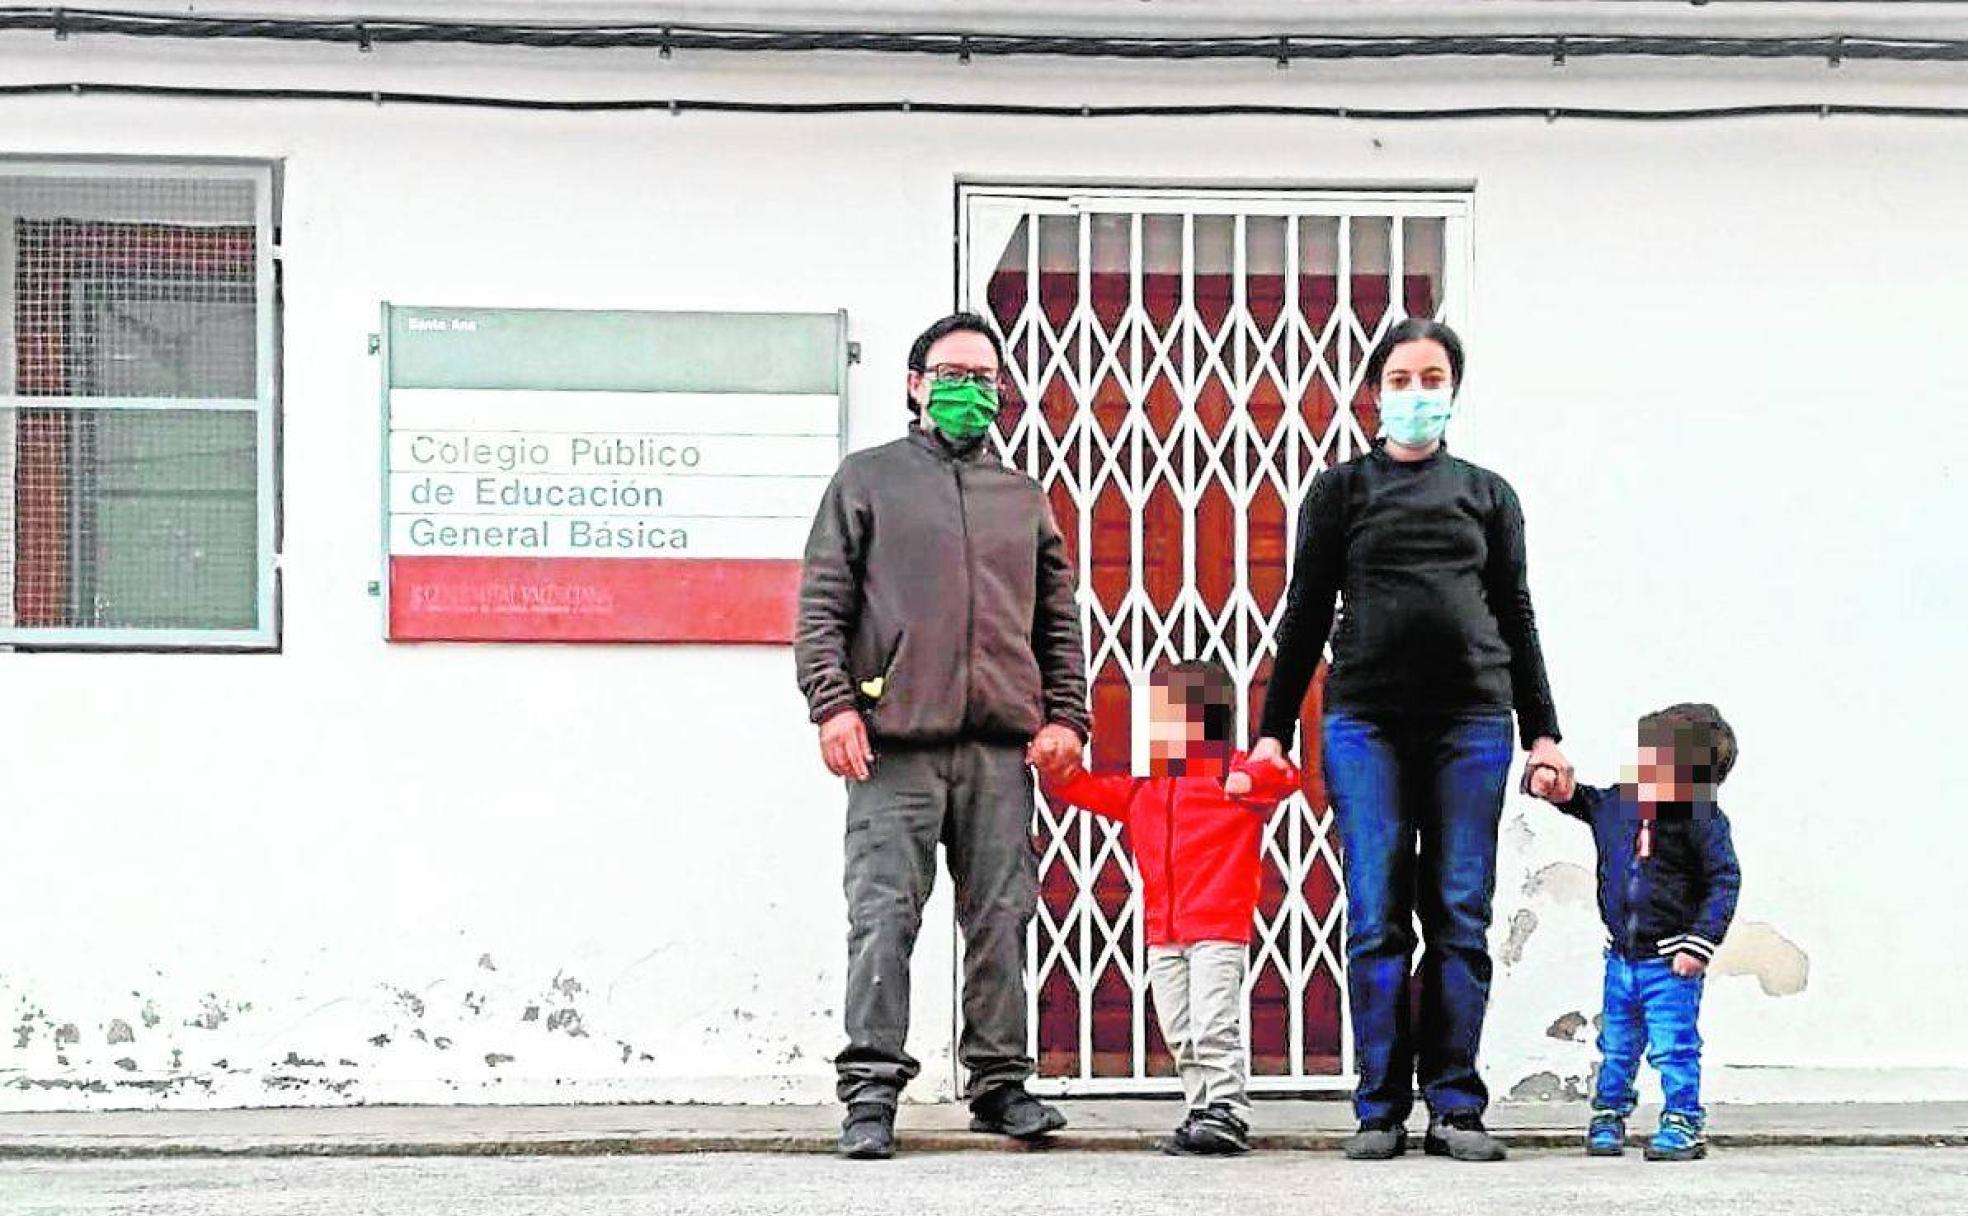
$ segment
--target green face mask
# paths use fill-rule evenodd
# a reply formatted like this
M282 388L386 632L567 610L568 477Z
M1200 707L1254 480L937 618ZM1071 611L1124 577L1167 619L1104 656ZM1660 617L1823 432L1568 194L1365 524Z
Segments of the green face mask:
M965 443L977 439L990 428L999 410L999 401L994 387L967 380L959 382L932 381L926 412L932 423L954 442Z

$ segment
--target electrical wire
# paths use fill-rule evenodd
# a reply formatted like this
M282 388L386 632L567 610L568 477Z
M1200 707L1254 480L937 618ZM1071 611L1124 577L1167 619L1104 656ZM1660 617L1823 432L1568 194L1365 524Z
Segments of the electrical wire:
M1822 59L1834 65L1847 60L1968 61L1968 39L1858 35L1720 37L1689 34L1308 35L1124 36L771 28L682 24L481 22L391 18L333 18L226 17L50 7L0 7L0 31L52 33L58 39L84 34L204 40L247 39L352 44L365 51L379 44L447 43L540 48L653 49L665 57L680 49L732 52L852 51L973 57L1054 56L1135 60L1274 60L1282 66L1301 60L1383 59L1422 56L1577 58L1622 57Z
M195 86L110 82L0 84L0 98L38 95L131 96L196 100L239 100L335 102L526 111L591 113L650 112L761 115L837 115L914 114L979 117L1119 119L1123 118L1269 117L1397 122L1496 119L1519 119L1665 122L1786 117L1837 117L1968 118L1968 106L1798 102L1647 109L1618 107L1506 105L1404 109L1276 104L1162 104L1092 105L871 100L816 102L785 102L690 98L563 99L350 89Z

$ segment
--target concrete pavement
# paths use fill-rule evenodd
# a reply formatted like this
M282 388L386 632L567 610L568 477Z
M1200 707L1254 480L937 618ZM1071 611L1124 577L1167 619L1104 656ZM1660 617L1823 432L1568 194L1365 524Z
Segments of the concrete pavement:
M562 1156L728 1152L815 1153L830 1150L839 1113L831 1106L507 1106L503 1107L360 1107L202 1111L0 1114L0 1159L214 1156ZM1968 1146L1968 1103L1716 1106L1711 1112L1711 1137L1719 1148ZM1179 1118L1180 1104L1170 1101L1076 1101L1063 1104L1073 1124L1055 1149L1133 1151L1145 1148ZM1344 1101L1262 1101L1254 1114L1258 1147L1274 1151L1330 1151L1351 1128L1350 1108ZM1490 1123L1516 1148L1568 1149L1577 1144L1588 1113L1580 1104L1502 1103L1492 1109ZM903 1146L914 1152L1017 1149L1004 1140L966 1132L967 1113L959 1105L907 1105L900 1120ZM1632 1123L1636 1131L1651 1127L1652 1112L1643 1109Z
M1531 1152L1499 1165L1466 1165L1415 1156L1388 1163L1351 1163L1332 1153L1271 1153L1236 1161L1179 1161L1146 1154L919 1154L884 1163L851 1163L813 1156L758 1154L685 1155L624 1158L451 1158L366 1161L301 1159L0 1162L0 1210L11 1216L527 1216L649 1216L660 1213L814 1216L864 1212L1100 1216L1163 1211L1187 1216L1331 1213L1347 1216L1554 1216L1622 1212L1686 1216L1955 1216L1968 1209L1968 1151L1954 1149L1745 1148L1686 1165L1589 1159L1575 1152Z

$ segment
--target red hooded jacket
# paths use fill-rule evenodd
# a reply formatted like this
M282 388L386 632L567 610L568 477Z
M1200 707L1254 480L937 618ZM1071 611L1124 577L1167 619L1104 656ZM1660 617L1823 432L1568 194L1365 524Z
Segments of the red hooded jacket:
M1150 946L1189 945L1204 941L1250 942L1261 881L1260 839L1271 809L1299 788L1300 773L1290 765L1249 764L1240 752L1228 764L1200 762L1183 775L1146 778L1081 774L1046 790L1054 798L1126 825L1127 840L1141 879L1145 941ZM1230 771L1244 771L1252 780L1252 791L1238 799L1226 794L1223 782Z

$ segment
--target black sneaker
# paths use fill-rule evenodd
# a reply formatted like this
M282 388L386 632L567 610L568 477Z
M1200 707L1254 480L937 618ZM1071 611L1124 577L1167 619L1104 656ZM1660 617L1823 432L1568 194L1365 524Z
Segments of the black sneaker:
M836 1148L837 1156L854 1160L885 1160L893 1157L895 1152L895 1108L884 1103L872 1102L857 1102L849 1105Z
M1189 1141L1197 1155L1211 1155L1234 1156L1250 1153L1249 1125L1228 1106L1220 1104L1208 1108L1195 1119L1189 1133Z
M1361 1122L1357 1131L1342 1142L1342 1149L1347 1159L1360 1161L1392 1159L1404 1155L1408 1146L1408 1134L1405 1125L1382 1120L1370 1120Z
M1067 1126L1067 1118L1057 1109L1042 1103L1028 1093L1022 1085L1012 1084L996 1088L972 1101L970 1129L975 1132L1000 1134L1028 1142L1040 1140Z
M1479 1111L1468 1110L1452 1112L1431 1118L1424 1142L1424 1150L1428 1155L1447 1156L1459 1161L1474 1162L1504 1161L1508 1153L1504 1144L1489 1133L1484 1126Z
M1201 1110L1190 1109L1184 1120L1169 1136L1156 1141L1154 1147L1163 1154L1173 1156L1188 1156L1199 1155L1192 1139L1193 1130L1197 1121L1203 1114Z

